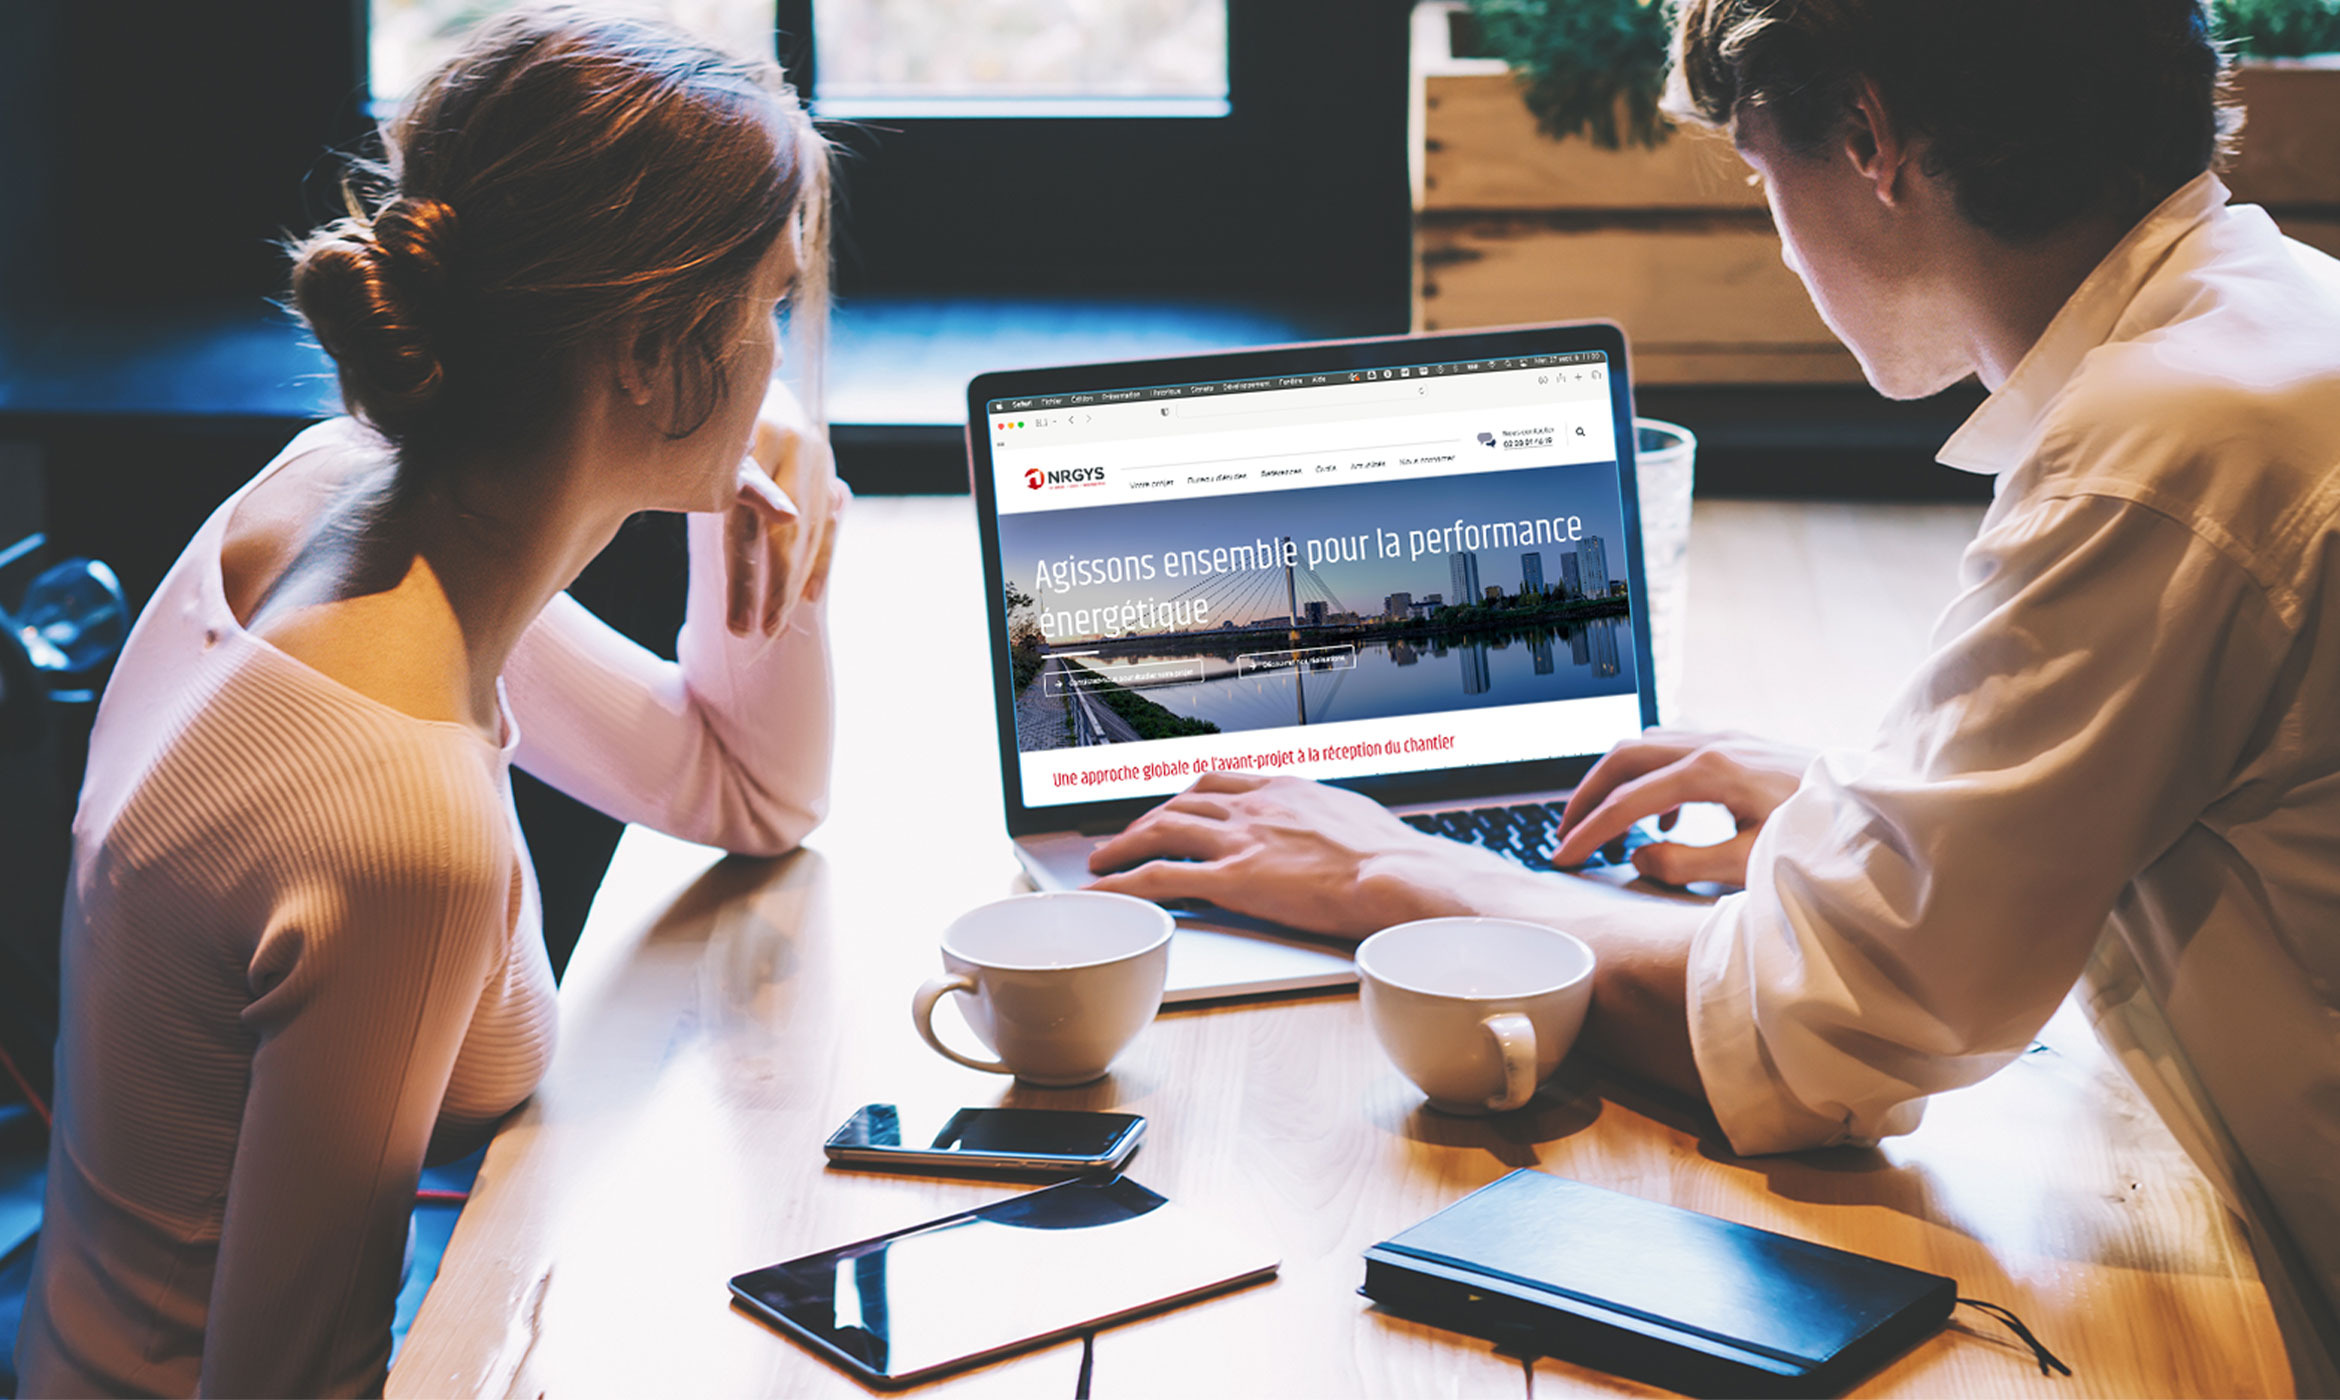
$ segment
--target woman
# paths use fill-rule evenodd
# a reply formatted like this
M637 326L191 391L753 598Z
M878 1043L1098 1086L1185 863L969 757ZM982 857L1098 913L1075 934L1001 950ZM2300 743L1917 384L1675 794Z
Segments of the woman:
M115 672L93 736L65 933L65 1016L47 1214L19 1351L25 1393L357 1394L383 1385L408 1214L425 1155L460 1151L530 1093L549 1057L555 1015L533 884L507 783L513 761L617 817L746 853L790 850L823 811L831 724L822 588L840 487L824 444L773 379L779 307L816 353L824 293L826 149L777 73L648 26L552 11L498 23L431 79L389 131L383 188L294 249L293 300L337 365L351 416L306 431L206 523L146 607ZM560 592L631 513L692 511L689 609L674 666L627 643Z

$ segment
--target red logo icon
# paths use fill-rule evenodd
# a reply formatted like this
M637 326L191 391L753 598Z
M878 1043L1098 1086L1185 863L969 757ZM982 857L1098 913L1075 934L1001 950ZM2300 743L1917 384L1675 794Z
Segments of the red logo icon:
M1040 468L1030 468L1025 473L1027 484L1030 489L1042 489L1045 483L1045 474Z

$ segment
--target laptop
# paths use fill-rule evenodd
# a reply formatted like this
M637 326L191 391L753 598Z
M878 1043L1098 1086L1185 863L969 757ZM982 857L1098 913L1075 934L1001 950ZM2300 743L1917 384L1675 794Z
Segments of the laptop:
M1076 888L1091 880L1087 857L1101 841L1205 772L1242 770L1314 778L1368 794L1417 827L1483 845L1544 869L1565 795L1605 750L1655 722L1626 345L1617 325L1599 322L1285 346L1186 358L987 373L969 384L969 458L988 588L992 680L1007 828L1026 871L1041 889ZM1352 985L1351 946L1206 908L1178 908L1166 1003Z

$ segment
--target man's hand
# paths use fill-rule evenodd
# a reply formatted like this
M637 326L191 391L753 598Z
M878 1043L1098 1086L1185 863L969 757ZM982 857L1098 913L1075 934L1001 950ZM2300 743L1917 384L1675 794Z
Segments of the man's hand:
M727 518L727 626L736 635L778 635L800 603L820 600L832 559L837 520L852 493L835 475L834 458L828 443L784 384L775 379L769 386L755 426L749 455L740 463L738 496Z
M1090 886L1159 901L1195 899L1302 929L1357 938L1420 917L1477 914L1525 919L1576 933L1594 947L1598 961L1586 1045L1613 1062L1691 1094L1701 1092L1684 1010L1687 950L1707 910L1701 903L1637 894L1594 880L1530 871L1483 848L1420 833L1361 795L1284 775L1210 774L1147 814L1092 853L1091 870L1108 872Z
M1671 830L1684 803L1713 802L1728 808L1739 828L1733 839L1705 847L1662 841L1641 847L1631 856L1638 872L1651 879L1677 885L1700 881L1745 885L1748 854L1765 820L1798 786L1813 757L1812 752L1744 736L1653 729L1612 749L1588 774L1566 805L1553 863L1575 865L1646 817L1659 815L1661 830Z
M1107 873L1090 887L1159 901L1194 899L1305 930L1356 937L1411 919L1472 912L1460 892L1475 879L1516 877L1518 868L1486 851L1417 832L1366 797L1306 780L1245 774L1211 774L1140 818L1091 854L1091 871Z

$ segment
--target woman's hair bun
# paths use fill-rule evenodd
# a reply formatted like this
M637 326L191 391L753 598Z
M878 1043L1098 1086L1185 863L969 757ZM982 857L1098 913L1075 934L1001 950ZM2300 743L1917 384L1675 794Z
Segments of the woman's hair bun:
M420 304L442 301L450 279L451 260L457 236L455 209L439 200L402 195L389 200L374 215L372 233L387 272L403 293Z
M457 220L452 207L438 200L401 195L389 199L369 216L353 215L318 231L297 247L291 288L295 307L337 363L346 401L360 416L398 437L412 430L444 389L448 378L442 350L454 299L450 295Z
M751 294L764 257L786 236L796 242L789 330L800 346L817 347L826 307L828 148L769 57L733 58L658 22L533 5L488 21L405 102L382 132L382 160L356 162L345 215L293 246L292 304L338 364L345 402L416 464L473 459L538 439L593 390L601 359L624 350L661 361L673 373L659 428L678 439L702 427L726 398L746 318L770 314Z

